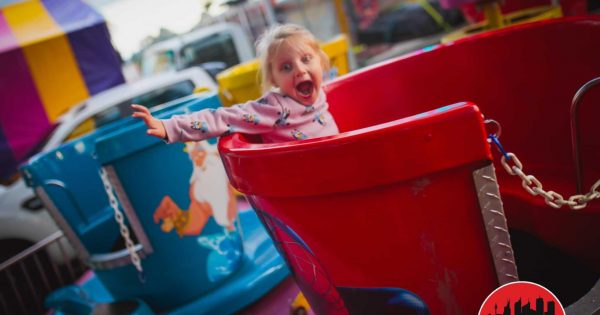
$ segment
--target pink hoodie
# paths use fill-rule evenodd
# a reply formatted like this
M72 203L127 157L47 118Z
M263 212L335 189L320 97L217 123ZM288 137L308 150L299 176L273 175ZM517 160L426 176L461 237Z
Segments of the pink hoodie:
M262 136L263 142L268 143L299 140L338 134L338 128L332 116L328 110L325 93L321 90L317 99L313 105L307 106L297 102L291 98L274 92L268 92L259 99L227 108L223 107L216 109L206 109L186 115L175 116L166 120L161 120L167 133L167 143L205 140L234 132L249 134L258 134Z

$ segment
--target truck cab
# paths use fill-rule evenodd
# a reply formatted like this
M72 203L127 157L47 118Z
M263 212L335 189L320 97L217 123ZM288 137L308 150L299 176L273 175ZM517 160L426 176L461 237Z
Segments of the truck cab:
M230 67L255 58L255 52L252 44L240 26L232 23L219 23L198 29L180 36L156 43L144 49L141 62L141 68L143 76L166 71L174 71L194 66L200 66L214 77L219 72Z

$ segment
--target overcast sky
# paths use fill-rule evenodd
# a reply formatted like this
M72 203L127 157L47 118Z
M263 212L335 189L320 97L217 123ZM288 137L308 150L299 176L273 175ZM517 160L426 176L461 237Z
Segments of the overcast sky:
M203 9L201 0L86 0L104 16L108 23L114 45L122 55L123 58L127 59L134 53L139 50L141 40L150 35L154 36L157 35L161 27L166 28L177 33L183 33L189 31L199 20Z

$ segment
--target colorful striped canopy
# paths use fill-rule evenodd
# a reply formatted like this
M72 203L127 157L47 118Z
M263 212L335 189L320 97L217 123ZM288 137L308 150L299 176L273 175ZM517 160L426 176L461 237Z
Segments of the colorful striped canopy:
M124 82L119 59L111 44L108 30L102 16L86 4L78 0L32 0L9 5L0 11L0 179L5 179L16 171L18 164L30 156L36 146L49 132L57 118L68 109L95 94L110 87Z

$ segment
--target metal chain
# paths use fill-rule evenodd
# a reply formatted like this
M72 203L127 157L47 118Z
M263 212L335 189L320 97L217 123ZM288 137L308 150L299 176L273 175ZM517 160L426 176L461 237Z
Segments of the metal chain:
M114 215L115 219L119 225L120 233L123 238L124 238L126 247L129 253L132 263L138 271L140 275L143 275L143 270L141 264L141 260L135 249L135 247L131 239L128 227L124 222L124 218L122 213L119 209L119 205L117 199L113 193L113 188L108 178L108 174L103 167L100 171L100 175L106 192L108 196L110 205L114 211ZM140 277L141 280L144 277Z
M502 156L501 161L503 168L511 175L516 175L521 178L523 188L532 195L536 196L537 195L544 197L546 204L554 208L560 208L564 205L568 205L572 210L579 210L585 208L590 201L600 198L600 193L598 189L600 186L600 179L593 185L588 193L584 195L582 194L574 195L565 200L562 195L553 191L545 191L541 182L534 175L528 175L524 173L522 164L515 154L508 152ZM508 161L511 161L515 164L511 166Z

